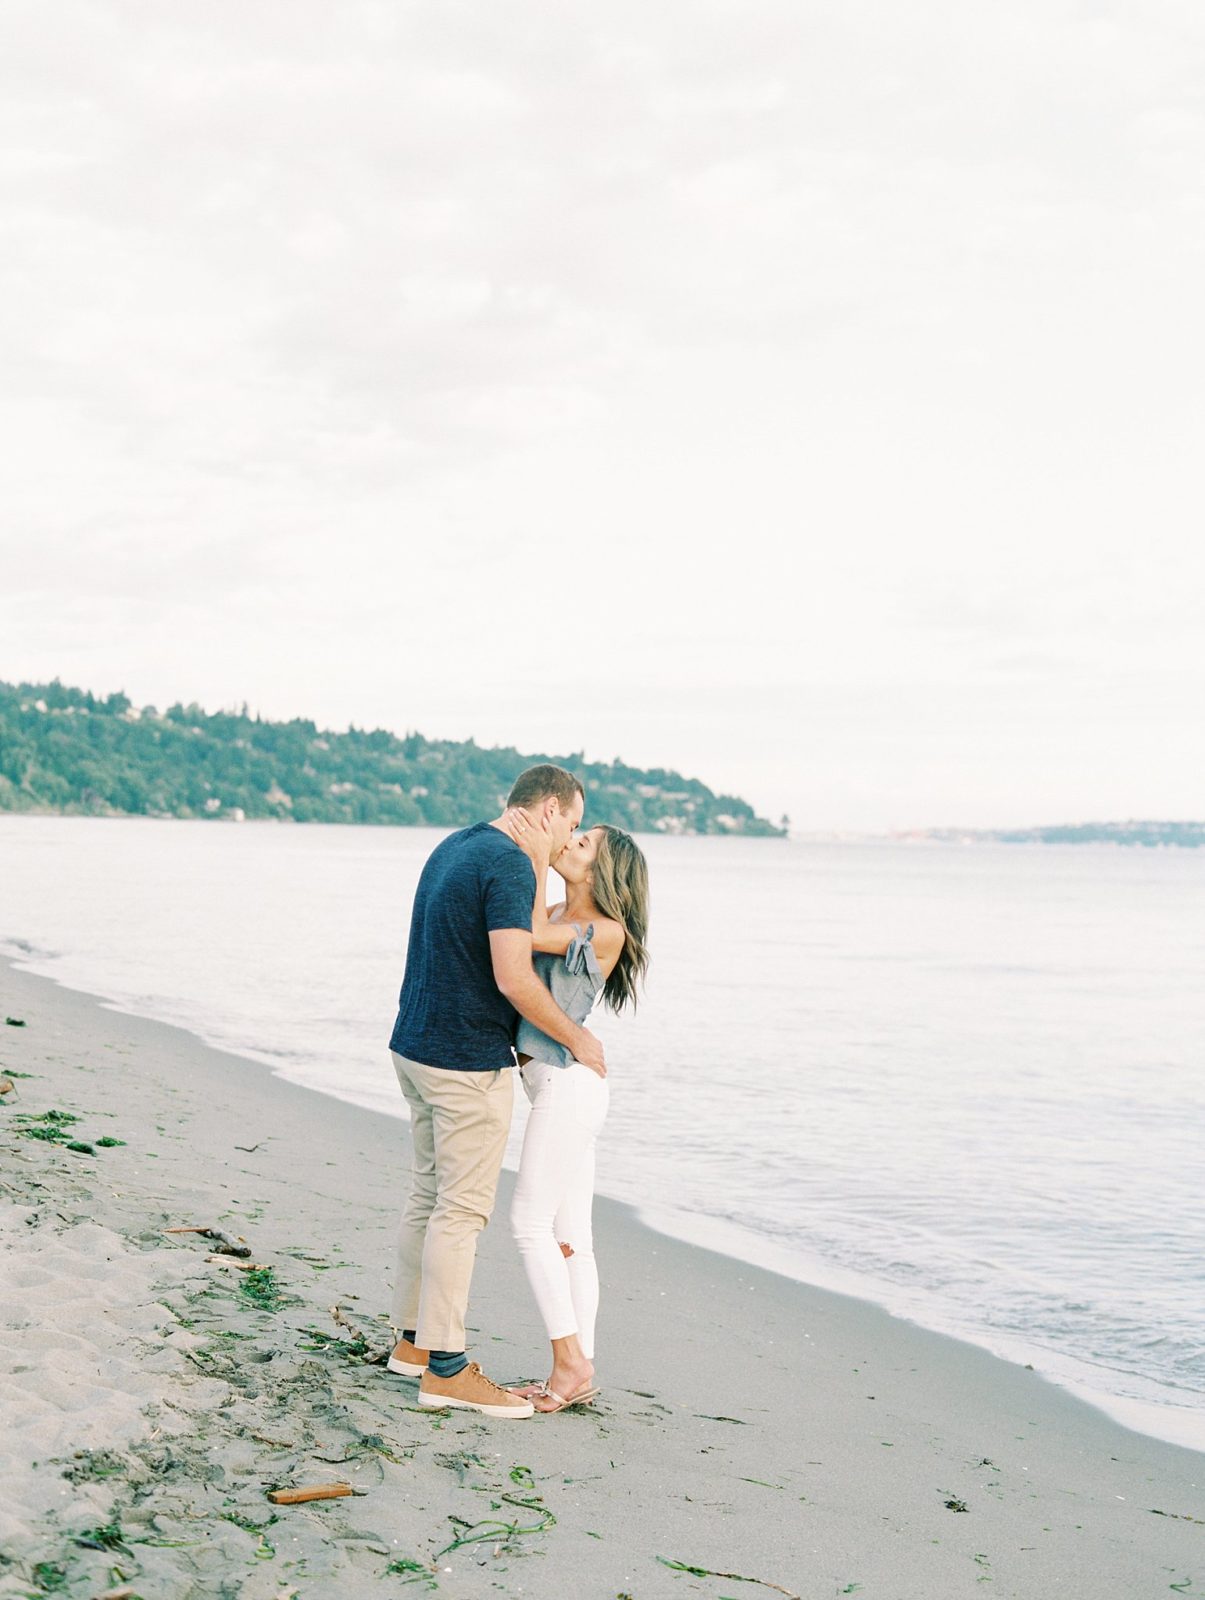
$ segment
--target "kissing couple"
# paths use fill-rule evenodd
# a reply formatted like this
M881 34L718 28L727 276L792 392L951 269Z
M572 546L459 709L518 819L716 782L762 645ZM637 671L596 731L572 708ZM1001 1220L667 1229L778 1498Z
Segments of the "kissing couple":
M609 1092L603 1046L583 1024L600 997L615 1012L634 1004L647 966L648 880L646 860L629 834L602 823L580 832L586 798L581 781L559 766L538 764L519 775L500 816L452 834L438 845L425 864L415 895L404 975L390 1047L399 1083L409 1108L413 1148L411 1192L400 1221L392 1318L397 1338L387 1370L419 1381L419 1406L470 1409L498 1418L522 1418L587 1402L594 1398L594 1338L599 1292L591 1223L596 1143L607 1113ZM513 1233L553 1351L548 1382L520 1390L504 1389L467 1357L465 1322L478 1235L490 1218L512 1115L515 1066L531 1104L511 1214ZM550 864L564 882L565 901L548 908L546 884Z

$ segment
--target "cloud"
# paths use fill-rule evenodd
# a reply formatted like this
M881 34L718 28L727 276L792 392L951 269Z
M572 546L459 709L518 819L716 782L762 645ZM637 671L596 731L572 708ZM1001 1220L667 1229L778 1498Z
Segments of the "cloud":
M891 700L896 687L992 689L985 748L1024 720L1034 689L1157 666L1205 689L1192 645L1205 562L1194 454L1205 343L1200 10L1184 2L1025 0L1008 8L797 4L475 8L377 3L168 9L71 0L11 6L0 64L0 423L6 440L0 669L24 677L30 661L139 682L147 699L231 697L343 719L440 717L505 743L531 676L565 666L531 639L584 637L595 691L561 700L544 744L610 742L609 692L667 743L661 760L702 769L724 743L759 737L793 794L800 756L776 738L785 696L820 689L866 734L833 748L858 807L893 781L884 738L928 737L917 699ZM705 685L712 718L678 715L682 685ZM1171 753L1151 768L1179 782ZM840 774L823 803L840 810Z

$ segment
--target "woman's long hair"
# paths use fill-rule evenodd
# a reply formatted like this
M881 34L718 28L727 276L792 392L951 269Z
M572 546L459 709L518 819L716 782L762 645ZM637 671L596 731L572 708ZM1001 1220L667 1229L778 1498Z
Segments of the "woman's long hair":
M619 1012L627 1005L636 1006L639 986L648 968L648 872L645 857L629 834L611 825L600 824L601 836L592 869L591 894L600 912L619 923L624 928L624 947L605 984L604 1001L613 1011Z

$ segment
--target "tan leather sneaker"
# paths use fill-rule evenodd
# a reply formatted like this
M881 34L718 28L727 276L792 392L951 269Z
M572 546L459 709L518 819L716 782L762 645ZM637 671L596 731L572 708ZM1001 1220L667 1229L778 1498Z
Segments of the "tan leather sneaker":
M387 1362L387 1371L410 1378L420 1378L427 1369L429 1352L418 1348L402 1337L395 1346Z
M519 1419L533 1416L534 1408L532 1402L502 1387L486 1377L477 1362L470 1362L462 1371L449 1378L436 1377L428 1368L422 1375L418 1397L420 1406L430 1410L446 1407L476 1410L488 1416Z

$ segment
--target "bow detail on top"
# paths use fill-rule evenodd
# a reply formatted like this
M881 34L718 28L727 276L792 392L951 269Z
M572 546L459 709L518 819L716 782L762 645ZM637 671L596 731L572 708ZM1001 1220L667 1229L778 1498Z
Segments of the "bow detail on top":
M580 924L572 923L577 935L566 951L564 959L566 968L573 974L587 973L599 987L605 982L593 947L594 924L590 924L583 933Z

